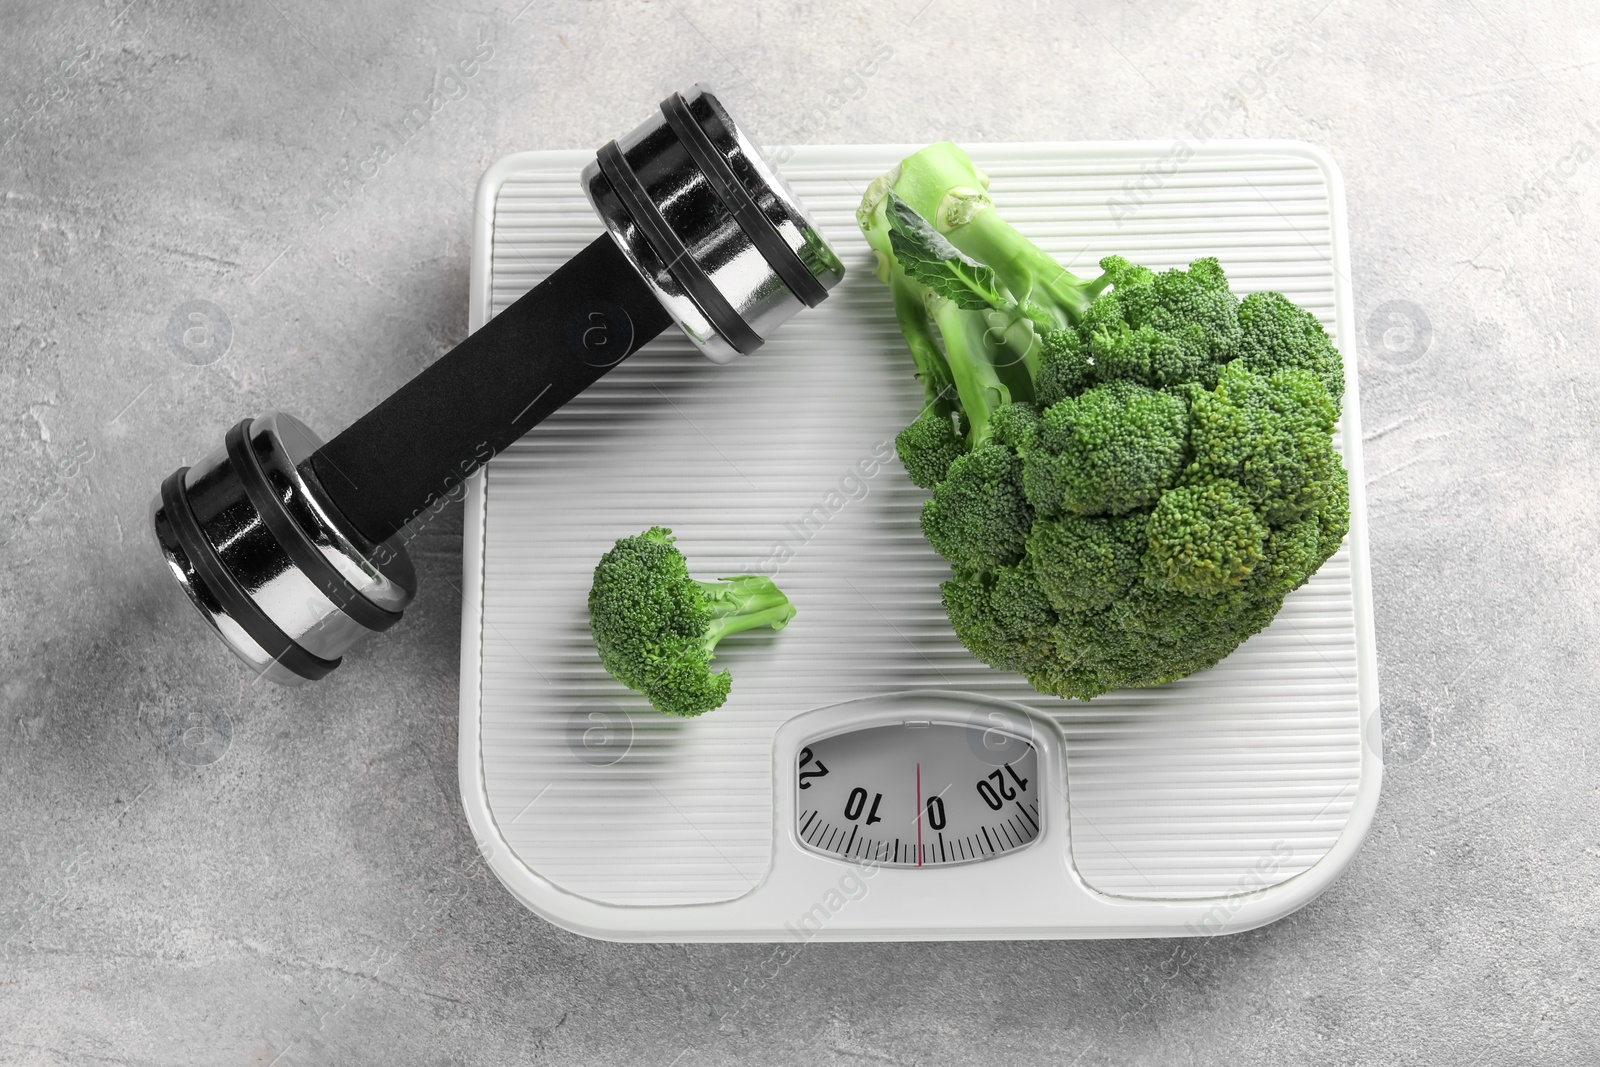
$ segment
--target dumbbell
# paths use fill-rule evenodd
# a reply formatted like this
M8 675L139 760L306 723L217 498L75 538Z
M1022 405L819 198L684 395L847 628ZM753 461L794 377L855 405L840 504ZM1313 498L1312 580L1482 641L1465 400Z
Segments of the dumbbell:
M241 421L226 433L222 447L165 479L151 507L153 531L173 577L220 638L261 677L289 686L324 677L360 637L393 626L416 593L416 575L403 545L407 523L443 503L471 474L674 322L708 358L721 364L753 351L798 309L817 306L843 277L843 267L802 205L708 87L699 85L662 101L659 114L601 148L579 178L606 231L545 280L330 441L323 441L300 421L277 411Z

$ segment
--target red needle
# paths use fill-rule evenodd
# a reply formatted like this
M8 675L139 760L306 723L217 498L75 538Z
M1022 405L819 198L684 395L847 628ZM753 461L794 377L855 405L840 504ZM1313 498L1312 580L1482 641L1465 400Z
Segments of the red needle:
M917 867L922 866L922 857L923 853L922 842L922 801L920 779L920 762L917 762L916 770L917 813L916 817L917 831Z

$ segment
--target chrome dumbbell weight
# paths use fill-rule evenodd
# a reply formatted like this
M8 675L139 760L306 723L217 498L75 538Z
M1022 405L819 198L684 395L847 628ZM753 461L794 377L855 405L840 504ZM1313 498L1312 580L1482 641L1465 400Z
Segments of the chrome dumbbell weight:
M474 471L675 321L708 358L720 363L753 351L797 310L821 303L844 269L798 201L708 88L699 86L663 101L658 116L601 148L580 179L607 231L547 279L326 444L291 416L271 412L232 427L220 449L167 477L152 507L153 528L172 574L202 615L234 652L265 677L288 685L321 678L362 635L392 626L415 594L415 574L398 536L408 523L454 490Z

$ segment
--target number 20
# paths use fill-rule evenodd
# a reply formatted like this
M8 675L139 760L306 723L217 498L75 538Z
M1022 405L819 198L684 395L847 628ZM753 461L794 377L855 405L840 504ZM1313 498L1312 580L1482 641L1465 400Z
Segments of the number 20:
M811 788L811 783L808 779L826 776L829 772L824 763L819 760L815 761L816 770L809 771L804 769L813 762L813 754L811 748L807 747L801 750L799 761L798 788L803 790Z

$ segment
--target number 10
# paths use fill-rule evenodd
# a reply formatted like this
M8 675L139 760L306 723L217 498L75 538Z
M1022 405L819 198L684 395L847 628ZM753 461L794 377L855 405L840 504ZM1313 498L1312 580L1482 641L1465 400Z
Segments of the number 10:
M853 821L859 819L866 804L867 794L865 789L857 786L850 794L844 808L844 814L846 818ZM883 793L874 793L871 808L867 815L866 824L870 825L882 820L876 813L883 798Z

